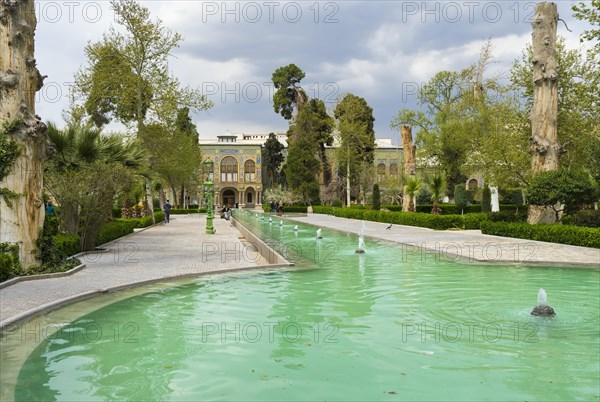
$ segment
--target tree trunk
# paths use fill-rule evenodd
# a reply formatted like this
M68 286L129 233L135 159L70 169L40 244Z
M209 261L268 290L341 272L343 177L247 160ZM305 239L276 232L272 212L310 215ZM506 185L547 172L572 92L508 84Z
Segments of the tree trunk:
M533 30L532 36L534 98L531 116L532 132L530 149L532 157L532 172L535 176L537 172L556 170L559 163L560 149L557 138L557 121L558 83L556 59L556 37L558 16L556 3L537 3L532 24ZM532 224L539 223L555 223L555 215L553 209L548 207L529 205L528 222Z
M346 169L346 207L350 207L351 203L350 182L350 170L349 145L348 148L348 157Z
M412 128L407 125L402 125L401 129L403 152L405 178L411 178L416 176L416 146L413 145ZM409 207L412 201L406 190L406 186L404 185L402 211L409 211Z
M153 224L157 223L155 222L154 211L153 202L152 187L152 183L150 179L146 177L145 181L146 199L148 207L152 222Z
M44 211L42 197L43 173L43 163L47 155L45 126L35 114L35 94L43 86L43 79L36 67L34 55L34 32L37 24L33 0L0 1L0 124L9 123L17 123L8 135L17 141L21 148L20 154L16 160L11 171L0 183L0 188L5 188L17 195L9 197L13 207L8 206L4 199L0 199L0 242L19 243L19 256L21 264L25 268L37 262L35 254L37 239L44 220Z

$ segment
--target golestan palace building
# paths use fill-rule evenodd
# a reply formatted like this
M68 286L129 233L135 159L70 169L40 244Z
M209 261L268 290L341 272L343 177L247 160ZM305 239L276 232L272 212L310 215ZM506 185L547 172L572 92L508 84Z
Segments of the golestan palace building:
M225 205L233 207L251 208L262 205L263 193L263 173L261 157L262 146L268 139L269 134L248 134L227 132L214 139L200 140L203 158L211 158L214 162L214 174L213 178L215 195L215 204L219 207ZM401 172L403 157L402 147L393 145L390 138L377 138L374 161L378 182L384 175L397 175ZM482 178L477 175L469 178L466 183L467 188L472 189L482 186ZM283 154L287 155L287 135L283 133L275 133L276 137L285 147Z

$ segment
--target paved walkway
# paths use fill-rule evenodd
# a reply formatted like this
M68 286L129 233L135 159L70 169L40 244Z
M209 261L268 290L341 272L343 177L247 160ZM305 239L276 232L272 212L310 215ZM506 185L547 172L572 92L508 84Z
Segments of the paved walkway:
M440 231L412 226L394 225L388 230L389 224L365 221L365 236L403 244L405 252L429 259L437 258L452 261L460 260L474 262L515 263L545 265L574 266L582 266L600 268L600 249L582 247L528 240L508 238L483 234L478 230L452 231ZM360 232L362 221L353 219L342 218L321 214L309 214L305 217L288 217L289 219L314 225L320 227L355 233Z
M69 276L19 282L10 286L0 289L0 329L34 313L65 304L77 299L88 297L112 290L129 287L135 284L157 281L169 278L191 276L207 273L253 268L268 265L253 246L245 241L236 229L223 219L215 219L216 235L205 235L206 215L172 215L171 223L157 225L107 244L104 251L84 255L80 259L87 267Z

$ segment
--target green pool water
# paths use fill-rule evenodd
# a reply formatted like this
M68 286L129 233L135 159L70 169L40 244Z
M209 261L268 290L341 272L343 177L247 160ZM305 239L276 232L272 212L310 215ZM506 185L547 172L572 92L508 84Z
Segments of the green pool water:
M201 278L121 300L73 320L37 346L21 367L15 391L16 400L477 400L598 400L600 396L600 275L598 270L561 268L458 264L430 255L404 254L401 246L367 239L365 255L355 254L357 236L323 229L323 239L315 240L315 227L299 224L299 233L291 231L296 222L285 221L281 228L277 217L272 224L241 214L241 221L297 264L293 270ZM544 287L558 316L550 319L531 317L539 287Z

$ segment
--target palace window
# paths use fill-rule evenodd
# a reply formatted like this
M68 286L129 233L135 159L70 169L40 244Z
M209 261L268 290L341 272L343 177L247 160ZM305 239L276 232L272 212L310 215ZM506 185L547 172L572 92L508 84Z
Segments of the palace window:
M224 158L221 162L221 182L238 182L238 165L237 160L233 157L228 156Z
M246 182L254 182L255 180L255 162L252 160L247 160L244 165L245 179Z
M386 172L386 168L384 163L380 163L377 167L377 181L380 182L382 181L385 176Z

